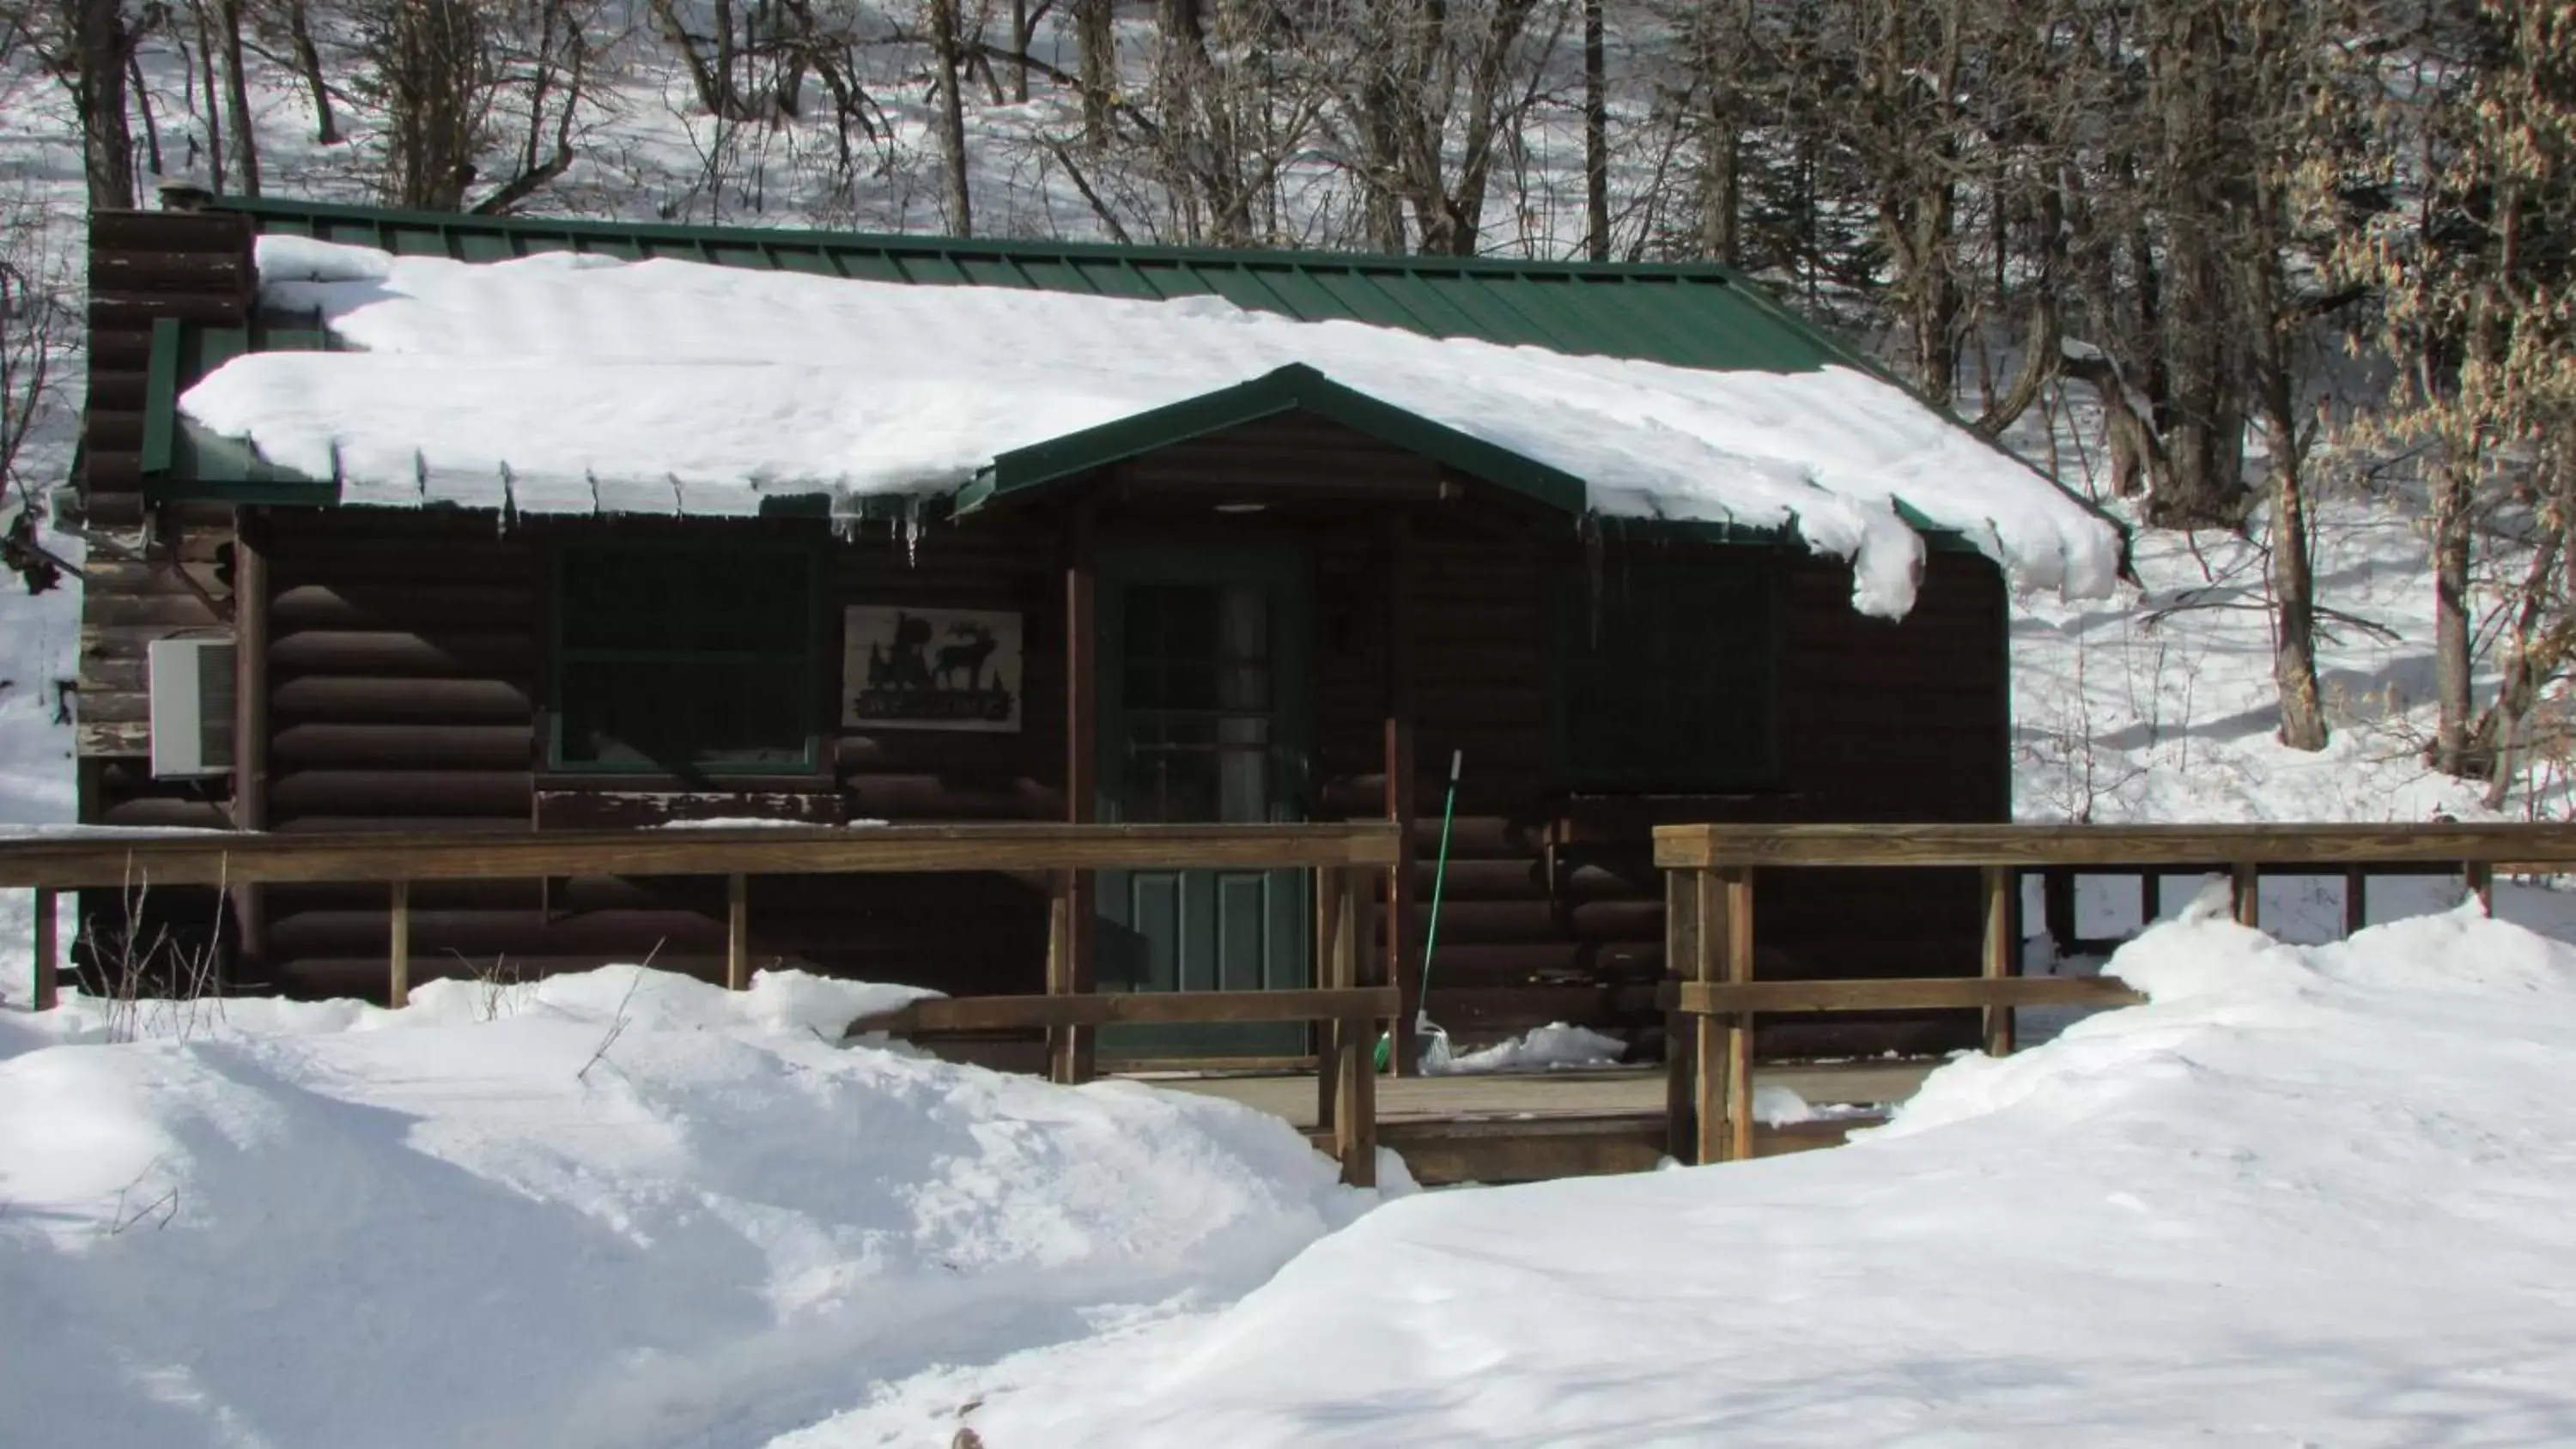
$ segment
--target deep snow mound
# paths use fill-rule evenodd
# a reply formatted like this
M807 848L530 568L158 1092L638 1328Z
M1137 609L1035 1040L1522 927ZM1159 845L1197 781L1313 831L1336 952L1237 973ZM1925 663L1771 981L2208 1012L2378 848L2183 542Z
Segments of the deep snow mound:
M410 1010L232 1001L219 1013L135 1012L111 1043L106 1005L86 1001L0 1029L0 1150L0 1317L15 1348L0 1359L0 1442L290 1446L754 1444L863 1398L872 1381L1069 1337L1164 1301L1215 1303L1258 1282L1299 1249L1377 1201L1337 1186L1335 1169L1285 1124L1227 1103L1113 1083L1068 1089L887 1050L836 1048L822 1038L889 991L776 972L741 995L629 966L510 988L438 982Z
M2111 963L2153 1001L2082 1022L2050 1044L2000 1062L1969 1056L1938 1073L1895 1121L1846 1149L1732 1166L1411 1198L1321 1242L1236 1306L1118 1346L1091 1345L1017 1365L975 1421L990 1449L1100 1445L2143 1443L2576 1443L2576 1144L2576 949L2459 911L2375 928L2342 945L2296 948L2222 921L2158 926ZM802 1449L900 1441L896 1402L796 1437Z

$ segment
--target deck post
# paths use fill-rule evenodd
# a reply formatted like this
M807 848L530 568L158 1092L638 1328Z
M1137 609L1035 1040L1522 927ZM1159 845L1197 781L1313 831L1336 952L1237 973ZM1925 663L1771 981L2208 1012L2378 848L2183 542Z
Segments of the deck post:
M1320 989L1334 989L1356 983L1343 979L1338 948L1344 904L1340 894L1340 871L1320 866L1313 871L1313 984ZM1347 1021L1335 1019L1315 1022L1313 1035L1317 1059L1317 1099L1316 1122L1318 1131L1332 1134L1337 1153L1340 1145L1341 1065L1349 1034Z
M1754 1154L1754 1078L1755 1016L1748 1012L1729 1016L1726 1031L1727 1160L1749 1160ZM1726 927L1723 953L1726 981L1735 984L1750 983L1755 977L1753 875L1750 867L1738 866L1722 872Z
M1694 1095L1691 1110L1694 1138L1690 1161L1700 1166L1727 1160L1729 1143L1728 1126L1734 1107L1729 1095L1730 1019L1702 1012L1694 1015L1693 1046ZM1692 980L1710 984L1726 979L1725 947L1731 930L1729 911L1732 902L1717 871L1693 871L1697 937L1690 967Z
M1696 1160L1696 1042L1703 1017L1676 1009L1665 1012L1667 1083L1667 1155L1685 1164ZM1666 872L1666 979L1672 983L1699 979L1703 871L1694 867L1670 867Z
M2161 874L2151 868L2141 870L2139 881L2139 930L2142 932L2156 923L2161 913Z
M396 1008L408 1006L410 984L409 882L397 880L391 883L391 905L389 931L389 1006Z
M2347 939L2365 928L2367 921L2367 873L2361 865L2346 866L2344 874L2343 929Z
M1048 902L1045 990L1050 997L1074 995L1072 947L1074 891L1074 871L1054 872ZM1077 1081L1076 1027L1062 1026L1047 1029L1047 1076L1054 1082L1071 1085Z
M737 872L728 875L728 916L726 962L726 985L729 990L742 991L749 986L749 943L747 897L747 876Z
M33 951L31 995L33 1009L40 1011L53 1009L58 1003L59 983L57 928L58 891L39 886L34 892Z
M1344 1183L1357 1187L1376 1186L1376 1130L1374 1092L1373 1032L1377 1022L1366 1017L1339 1022L1338 1094L1335 1117L1335 1141ZM1360 986L1364 910L1369 874L1354 867L1329 871L1329 888L1340 902L1332 945L1335 985L1344 989Z
M1983 866L1985 909L1982 974L1988 980L2005 980L2016 974L2015 942L2012 938L2013 895L2019 882L2016 870L2006 865ZM1990 1005L1983 1014L1984 1048L1988 1055L2000 1057L2013 1051L2015 1025L2012 1007Z
M2234 919L2244 926L2260 928L2259 871L2254 861L2239 861L2231 867L2231 906Z
M2481 913L2491 917L2493 913L2493 863L2486 861L2465 862L2464 877L2467 890L2476 900Z

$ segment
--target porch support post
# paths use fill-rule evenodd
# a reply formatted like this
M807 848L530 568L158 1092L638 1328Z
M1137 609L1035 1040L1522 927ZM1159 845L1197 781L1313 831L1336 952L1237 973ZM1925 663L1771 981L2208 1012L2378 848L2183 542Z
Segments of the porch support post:
M1386 873L1383 949L1391 980L1399 989L1400 1011L1392 1027L1391 1068L1396 1075L1412 1075L1418 1067L1416 1029L1423 988L1421 962L1412 944L1415 899L1413 827L1417 809L1416 750L1410 694L1411 660L1407 639L1408 619L1404 601L1410 527L1402 513L1389 516L1384 552L1387 713L1384 729L1385 810L1398 827L1398 859Z
M2465 864L2464 875L2467 890L2476 900L2482 914L2493 916L2493 863L2485 861L2472 861Z
M2260 927L2259 872L2254 862L2237 862L2232 866L2231 883L2231 900L2233 917L2238 923L2250 927Z
M233 608L235 679L231 824L238 831L257 832L269 828L269 695L270 577L265 551L265 510L247 508L237 511L234 541ZM240 953L248 961L266 957L264 892L257 884L231 886L229 906L235 921Z
M2008 865L1989 865L1983 868L1984 903L1985 908L1982 975L1989 980L2005 980L2016 974L2015 947L2012 928L2014 899L2018 883L2018 873ZM2014 1017L2009 1006L1989 1006L1984 1013L1984 1050L1993 1057L2011 1053L2014 1043Z
M2364 930L2367 920L2367 890L2368 874L2362 866L2355 865L2346 867L2344 875L2343 928L2346 938Z
M1081 825L1097 819L1097 584L1094 524L1089 506L1078 508L1071 521L1065 604L1066 740L1065 796L1068 822ZM1087 994L1095 988L1094 876L1089 871L1066 871L1059 873L1049 906L1049 967L1047 989L1051 994ZM1090 1080L1096 1068L1095 1028L1070 1026L1049 1031L1049 1071L1055 1080L1070 1084Z
M31 994L33 1009L40 1011L53 1009L58 1003L59 973L56 917L58 905L58 892L52 888L39 887L34 890L33 952Z

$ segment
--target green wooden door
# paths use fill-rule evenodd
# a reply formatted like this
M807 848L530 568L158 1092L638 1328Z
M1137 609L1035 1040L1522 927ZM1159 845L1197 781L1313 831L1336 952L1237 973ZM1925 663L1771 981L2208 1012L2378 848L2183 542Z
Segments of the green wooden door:
M1304 819L1308 613L1307 562L1300 551L1266 549L1196 549L1185 552L1125 553L1102 561L1098 600L1098 811L1104 821L1261 823ZM1099 882L1098 977L1106 990L1235 990L1309 985L1310 886L1303 871L1197 870L1104 872ZM1290 1055L1306 1050L1305 1027L1281 1024L1215 1027L1117 1027L1101 1033L1102 1054L1125 1058Z

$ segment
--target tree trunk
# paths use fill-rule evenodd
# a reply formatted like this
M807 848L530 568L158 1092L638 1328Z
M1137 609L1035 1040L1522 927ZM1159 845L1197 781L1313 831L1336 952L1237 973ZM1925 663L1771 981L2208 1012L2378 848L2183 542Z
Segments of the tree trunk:
M2328 741L2314 656L2315 613L2313 568L2309 548L2303 476L2296 439L2275 436L2271 525L2271 571L2275 640L2273 670L2281 717L2279 737L2285 746L2304 751L2322 750Z
M219 19L226 77L226 108L234 146L235 164L243 196L258 197L261 191L260 156L249 103L244 56L244 0L221 0Z
M2473 463L2456 458L2446 463L2436 486L2432 523L2436 591L2435 652L2438 718L2432 765L2446 774L2465 778L2474 769L2469 748L2472 655L2469 599L2471 551L2470 511L2475 477Z
M1604 0L1582 0L1584 94L1583 109L1587 215L1586 254L1593 262L1607 262L1611 255L1607 141L1606 70Z
M1094 149L1105 147L1109 139L1109 99L1116 87L1116 40L1111 0L1073 0L1085 145Z
M2312 752L2324 749L2328 740L2314 655L2315 617L2314 579L2304 485L2304 448L2296 412L2293 338L2300 321L2285 315L2280 301L2284 202L2268 176L2257 174L2248 224L2236 239L2243 248L2247 311L2256 347L2248 359L2271 457L2270 576L2274 638L2273 672L2280 715L2279 739L2289 748Z
M458 211L475 174L474 158L484 98L484 40L475 0L396 0L386 33L373 43L379 82L389 99L385 187L390 203L413 210Z
M1028 0L1011 0L1011 30L1014 50L1012 98L1015 103L1026 104L1030 98L1030 80L1029 52L1034 42L1033 26L1029 12Z
M324 146L336 144L342 139L333 107L331 94L317 46L312 36L306 0L293 0L286 11L290 38L299 71L310 94L317 116L316 143Z
M120 0L74 0L74 97L81 122L84 174L91 208L132 208L136 202L125 82L134 39L125 24Z
M973 235L967 151L962 108L963 68L955 0L932 0L929 11L936 62L945 223L952 235L964 237Z
M192 9L202 76L204 120L210 188L215 195L224 195L226 175L224 106L219 98L219 68L205 1L197 0Z

